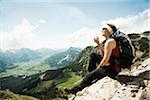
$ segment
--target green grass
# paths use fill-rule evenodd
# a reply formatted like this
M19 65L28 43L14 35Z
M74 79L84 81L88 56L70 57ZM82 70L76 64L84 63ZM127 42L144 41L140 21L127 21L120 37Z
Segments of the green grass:
M47 70L51 69L51 67L47 64L40 65L39 62L35 61L29 61L31 62L18 63L16 64L18 67L10 69L8 69L4 72L0 72L0 78L3 77L12 76L10 75L15 76L29 76L34 74L41 73Z
M54 84L55 83L51 80L47 80L49 81L44 81L36 86L35 88L29 90L28 93L41 92L45 91L45 89L49 89L48 88L53 86Z
M1 99L4 100L39 100L39 99L29 96L24 95L16 94L8 90L0 90Z
M36 99L30 96L19 95L20 99L21 100L38 100L40 99Z
M82 77L81 77L77 75L74 74L76 73L69 71L64 71L64 77L60 79L56 80L55 79L56 85L57 87L62 90L65 88L70 88L81 81Z

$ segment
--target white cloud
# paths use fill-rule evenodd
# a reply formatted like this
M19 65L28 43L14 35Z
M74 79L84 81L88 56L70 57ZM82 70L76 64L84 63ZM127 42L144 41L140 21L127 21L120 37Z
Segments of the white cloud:
M24 47L28 47L28 43L29 44L31 43L33 38L33 34L32 32L36 27L32 25L31 24L27 19L23 19L21 24L15 26L14 30L11 32L1 32L0 35L1 39L0 43L1 47L0 48L5 49L16 49Z
M139 33L150 30L150 25L147 24L150 23L150 19L149 21L150 15L150 8L149 8L145 10L144 11L139 13L138 15L132 16L122 17L110 20L104 21L100 24L110 23L114 24L118 27L120 27L118 28L126 33L130 33L135 32Z
M41 41L34 38L33 30L37 28L41 28L37 25L32 25L27 19L23 19L21 24L15 26L14 30L11 32L1 32L0 35L0 48L5 49L16 49L25 47L34 49L46 47L55 48L63 48L71 46L80 47L85 47L91 45L96 45L93 40L94 37L98 35L100 36L101 31L99 30L101 29L93 29L86 27L84 27L77 31L72 33L72 34L65 36L65 38L63 39L58 39L57 41L51 40L45 40ZM116 25L116 26L120 28L120 30L126 33L137 32L139 33L140 32L146 31L150 29L150 25L147 23L150 23L150 20L147 18L150 18L150 8L148 9L147 9L137 15L118 18L105 21L102 21L101 24L108 23L112 23ZM46 23L46 21L44 20L39 20L40 23ZM100 41L104 40L104 38L102 37L100 37ZM85 17L82 13L80 15ZM71 16L72 14L68 15ZM78 17L80 17L79 15ZM41 39L42 40L42 36Z
M85 47L91 45L95 45L94 40L93 40L95 36L101 36L97 33L99 33L99 30L95 29L90 29L86 27L83 28L79 30L80 31L74 32L74 33L67 36L66 37L65 39L66 43L67 44L71 46L80 47ZM101 37L100 41L105 40L103 39L105 38Z
M46 20L40 19L42 20L39 20L40 23L46 23Z
M143 32L149 30L150 30L150 25L147 24L150 23L150 20L147 19L150 18L150 9L147 9L135 16L130 16L118 18L110 20L104 21L101 22L101 25L108 23L110 23L114 24L122 31L128 33L136 32L138 33ZM91 45L95 45L94 40L93 42L93 38L97 35L100 37L100 41L103 41L104 39L105 38L97 34L102 32L99 30L101 29L91 29L84 27L85 28L81 28L80 30L69 35L65 37L66 42L68 42L68 45L80 47L85 47Z
M10 32L0 32L0 49L4 50L11 49L29 48L33 49L44 48L63 48L69 46L62 40L56 40L58 41L51 40L47 40L43 39L43 37L39 38L41 39L39 41L36 37L36 34L33 33L34 30L41 27L38 26L40 25L32 25L29 20L25 19L23 19L21 23L15 26L14 29ZM60 45L60 43L62 44L64 45Z

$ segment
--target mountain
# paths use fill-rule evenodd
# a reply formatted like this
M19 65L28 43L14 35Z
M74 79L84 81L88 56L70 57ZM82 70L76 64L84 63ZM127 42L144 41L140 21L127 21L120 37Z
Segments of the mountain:
M60 52L60 50L54 50L46 48L42 48L37 50L32 51L32 54L31 52L28 52L32 50L29 49L27 49L21 50L23 49L17 50L10 50L6 52L2 53L10 56L8 52L10 52L14 54L15 56L20 55L26 56L24 58L31 58L26 61L22 61L21 58L19 59L16 57L12 56L14 63L9 62L9 59L11 58L6 58L8 59L6 63L6 59L4 59L0 60L0 77L6 77L11 75L16 76L28 76L34 74L43 72L50 69L59 68L57 65L51 66L53 65L49 65L49 63L45 62L47 58L52 56L54 58L53 56L57 56L58 61L60 66L62 67L72 61L78 54L81 50L81 49L73 47L69 47L71 48L65 50L64 52ZM39 57L32 58L29 56L34 56L36 53ZM51 62L57 61L56 58L55 59L51 59ZM19 50L19 55L18 53ZM5 57L0 57L3 58ZM17 62L14 61L16 60ZM26 51L26 55L25 54Z
M52 98L58 98L56 97L64 98L66 100L65 98L67 98L65 95L63 95L62 87L71 87L72 85L72 84L81 79L81 78L74 73L68 70L60 69L50 69L52 70L48 70L42 73L40 73L28 76L18 76L16 77L12 76L0 78L0 89L3 90L8 89L13 92L19 94L25 95L29 95L40 99L41 100L52 100ZM61 98L60 100L62 100Z
M146 36L150 37L150 31L146 31L140 34L144 34L142 35Z
M37 59L41 57L38 53L30 49L26 48L20 48L22 49L11 51L13 50L9 50L5 52L5 56L6 58L10 58L12 59L8 62L14 63L15 62L24 62L29 61L35 59Z
M7 64L5 61L1 60L0 61L0 71L2 71L6 68L5 67Z
M56 53L57 51L51 49L45 48L38 49L36 50L32 50L28 48L22 48L20 49L11 49L6 51L2 51L1 49L0 54L0 72L5 71L8 69L12 69L16 67L18 67L18 63L27 63L31 61L35 61L35 60L39 61L40 58L41 60L41 61L47 57L52 55Z
M146 32L144 32L140 34L136 33L132 34L128 34L128 35L131 40L136 51L136 57L142 61L143 61L148 58L149 58L149 45L150 37L149 39L150 35L150 31L146 31ZM148 33L147 32L149 32L149 36L148 37Z
M32 50L28 48L22 48L20 49L12 49L5 51L4 52L0 51L0 57L1 61L3 59L7 59L7 63L13 63L22 62L26 62L32 60L41 58L47 56L49 56L55 53L56 51L51 49L45 48L38 49L36 50Z
M62 67L66 65L75 60L75 59L80 52L81 50L82 49L71 47L70 48L63 52L57 53L51 56L46 59L45 58L45 63L49 64L50 67Z
M43 100L51 100L51 98L55 98L58 97L67 98L65 97L64 97L63 92L62 90L64 86L70 87L74 83L80 79L81 79L81 77L77 75L75 75L75 73L71 71L63 69L63 68L56 69L52 69L42 72L43 71L33 74L22 74L25 68L28 71L26 72L35 71L37 70L34 68L38 68L42 69L42 66L44 67L44 65L43 65L40 67L39 65L35 65L34 67L29 67L29 63L27 66L14 68L12 69L12 73L18 73L18 75L9 76L3 77L0 78L0 89L4 90L7 89L15 93L26 95L31 95L35 97L39 98ZM63 61L71 61L78 55L81 50L81 49L71 47L64 52L63 52L52 55L52 56L57 55L59 60L60 55L66 54L62 57L69 55L68 58L69 56L68 60L66 59ZM10 72L11 74L11 71L8 71L8 76ZM21 65L22 66L25 64ZM21 69L20 71L18 70ZM5 76L4 74L3 76ZM62 59L61 60L62 62Z
M56 53L57 53L57 51L52 49L46 48L42 48L35 50L35 51L41 55L43 57L47 57L52 55Z
M4 52L0 52L0 63L1 61L0 68L1 70L0 71L5 71L7 69L16 67L15 64L15 63L26 62L33 60L38 59L42 57L39 53L27 48L23 48L21 49L16 49L8 50ZM2 65L3 63L3 67Z

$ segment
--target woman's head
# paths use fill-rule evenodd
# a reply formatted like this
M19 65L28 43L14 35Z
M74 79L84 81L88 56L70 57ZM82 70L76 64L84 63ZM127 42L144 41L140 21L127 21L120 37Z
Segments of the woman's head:
M108 37L112 34L116 32L117 30L116 26L112 24L104 24L106 25L102 26L102 34L103 36Z

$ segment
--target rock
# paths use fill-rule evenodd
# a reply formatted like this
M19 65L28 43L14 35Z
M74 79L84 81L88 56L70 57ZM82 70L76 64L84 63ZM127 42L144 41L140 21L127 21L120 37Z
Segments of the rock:
M78 92L77 95L74 100L102 100L106 99L107 100L113 97L114 94L116 93L117 89L121 87L121 84L119 82L108 77L106 77L102 79L97 82L91 86L87 88L85 88L82 92ZM108 94L110 95L105 95Z
M142 63L138 68L139 69L131 70L131 74L129 75L137 76L141 73L145 72L150 70L150 58L148 59L143 62Z
M132 70L128 73L121 73L119 74L117 79L115 80L108 77L105 77L98 81L92 85L88 87L87 87L81 91L76 94L76 96L68 100L149 100L150 98L150 76L149 78L150 72L150 58L140 64L140 66L136 69Z

